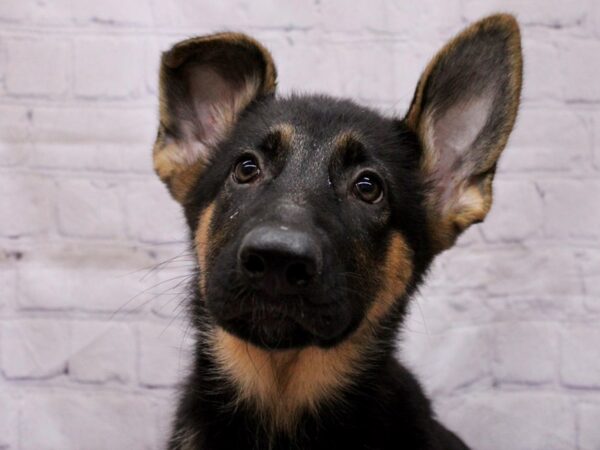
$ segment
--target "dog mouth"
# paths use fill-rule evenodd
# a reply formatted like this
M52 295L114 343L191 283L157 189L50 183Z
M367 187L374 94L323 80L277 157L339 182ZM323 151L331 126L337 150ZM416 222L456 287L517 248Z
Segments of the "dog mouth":
M350 320L349 314L343 308L338 305L317 306L309 305L306 299L292 298L268 298L263 297L259 300L250 296L246 298L227 299L216 302L209 302L209 309L219 326L240 338L264 348L275 349L283 349L303 347L311 345L327 346L338 338L348 327Z
M307 345L311 340L311 333L290 316L286 316L279 314L265 314L247 313L220 323L222 327L238 337L264 348L275 349L283 349Z

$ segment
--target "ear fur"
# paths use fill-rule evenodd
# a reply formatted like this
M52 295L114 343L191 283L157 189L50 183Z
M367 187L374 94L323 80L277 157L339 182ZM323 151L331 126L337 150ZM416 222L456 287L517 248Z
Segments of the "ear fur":
M259 43L246 35L235 33L222 33L192 38L178 43L162 55L159 82L160 120L158 133L154 148L154 167L161 180L165 182L174 198L180 202L184 202L189 189L210 160L219 143L224 139L242 111L251 103L259 98L274 94L276 87L276 69L269 52Z
M519 27L513 16L500 14L483 19L470 26L444 46L429 64L420 79L410 108L405 119L408 125L419 135L423 148L421 170L427 186L427 204L432 240L436 253L452 246L459 234L472 224L483 221L492 205L492 182L497 162L513 127L518 110L522 80L522 62Z

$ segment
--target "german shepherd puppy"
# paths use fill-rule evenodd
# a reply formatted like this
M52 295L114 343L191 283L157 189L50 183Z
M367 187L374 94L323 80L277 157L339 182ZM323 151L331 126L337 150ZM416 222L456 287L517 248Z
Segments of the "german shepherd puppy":
M244 34L224 33L187 39L163 54L160 75L160 124L154 150L154 166L174 198L183 206L198 267L191 291L190 315L196 334L194 365L182 391L169 448L215 450L252 449L391 449L430 450L467 449L464 443L437 421L418 382L394 357L396 334L410 300L435 255L452 246L459 234L472 224L482 221L492 205L492 183L497 163L515 122L521 90L522 66L519 27L511 15L494 15L474 24L450 41L428 65L417 86L411 106L404 118L388 117L349 101L318 95L276 96L276 69L270 53L258 42Z

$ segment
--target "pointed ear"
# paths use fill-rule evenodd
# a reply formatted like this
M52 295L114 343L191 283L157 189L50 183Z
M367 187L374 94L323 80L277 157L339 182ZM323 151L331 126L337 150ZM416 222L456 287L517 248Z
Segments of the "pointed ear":
M405 121L419 135L423 148L421 168L427 187L426 198L432 239L436 251L441 251L451 246L459 234L472 224L483 220L491 207L492 197L492 181L499 156L505 146L514 124L519 104L522 75L522 63L519 28L515 18L509 15L494 15L472 25L448 43L432 60L422 75Z
M192 185L212 158L218 146L234 125L240 113L253 101L274 94L276 86L276 70L269 52L259 43L244 34L223 33L193 38L180 42L162 56L159 81L160 119L158 134L154 147L154 167L161 180L165 183L176 200L183 202Z

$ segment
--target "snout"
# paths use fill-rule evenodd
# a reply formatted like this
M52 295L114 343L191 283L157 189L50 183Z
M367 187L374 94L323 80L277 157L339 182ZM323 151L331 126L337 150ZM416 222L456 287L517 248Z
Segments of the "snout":
M238 252L238 269L247 281L257 288L270 295L289 295L301 293L315 284L322 274L323 260L321 249L315 236L309 232L281 225L273 224L269 225L263 224L249 231L243 239Z
M358 324L361 312L360 303L348 300L345 279L339 275L343 270L325 234L312 224L299 225L300 220L291 221L289 216L285 218L290 221L274 220L262 221L247 229L234 246L223 249L216 260L217 264L210 274L207 291L207 304L210 312L221 327L243 339L266 348L296 348L314 344L324 347L334 345Z

